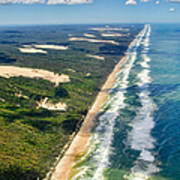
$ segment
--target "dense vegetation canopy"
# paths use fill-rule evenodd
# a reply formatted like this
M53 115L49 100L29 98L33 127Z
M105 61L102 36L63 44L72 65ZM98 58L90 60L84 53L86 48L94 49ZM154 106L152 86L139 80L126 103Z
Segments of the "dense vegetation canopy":
M64 26L43 26L21 27L0 27L0 65L7 65L43 69L51 71L56 73L69 75L71 82L66 83L62 83L57 87L48 81L41 79L33 79L25 77L16 77L6 78L0 77L0 180L11 180L15 179L22 180L26 180L42 179L53 165L57 156L61 153L64 146L69 140L73 132L77 132L82 122L93 102L100 88L115 65L121 58L127 49L129 44L142 27L141 25L112 25L112 27L119 27L128 28L129 32L123 31L118 32L127 35L120 37L102 37L101 32L90 30L91 27L100 27L104 25L68 25ZM68 50L56 50L48 49L46 54L34 53L36 54L22 53L17 49L27 45L34 44L48 44L68 46ZM82 37L84 33L90 33L96 36L97 39L108 40L113 40L119 43L118 45L103 43L94 43L82 41L68 41L69 36ZM54 103L62 102L66 103L68 107L66 111L52 111L42 108L37 108L37 103L45 98ZM97 55L105 57L105 60L100 60L95 58L87 57L87 54Z

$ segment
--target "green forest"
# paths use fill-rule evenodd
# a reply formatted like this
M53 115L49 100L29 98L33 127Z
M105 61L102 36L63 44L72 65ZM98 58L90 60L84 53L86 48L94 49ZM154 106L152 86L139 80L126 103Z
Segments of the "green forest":
M90 29L93 27L102 27L105 25L74 25L38 26L0 27L0 65L24 67L34 68L48 70L56 73L69 75L71 81L66 83L61 83L56 88L52 82L38 78L16 77L6 78L0 77L0 180L28 180L43 179L53 165L56 160L57 156L62 155L62 149L70 140L71 136L78 131L85 117L101 87L119 60L124 56L129 44L135 37L143 27L142 25L115 24L111 27L116 27L129 28L128 32L118 30L125 36L119 37L102 37L99 31L94 31ZM35 44L48 44L68 46L68 50L63 51L53 50L47 50L48 54L39 54L22 53L17 49L27 45L32 45ZM67 111L52 111L42 108L37 108L37 102L47 97L53 103L63 102L67 104ZM108 40L113 40L119 43L119 45L107 43L94 43L83 41L68 41L70 35L74 37L82 37L84 33L89 33L95 35L97 39ZM106 60L101 60L89 57L87 57L87 54L102 56ZM22 93L22 97L17 95Z

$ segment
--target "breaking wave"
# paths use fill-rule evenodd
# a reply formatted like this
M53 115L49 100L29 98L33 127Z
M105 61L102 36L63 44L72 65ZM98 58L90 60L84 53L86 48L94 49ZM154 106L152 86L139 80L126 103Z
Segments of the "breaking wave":
M131 174L125 176L124 175L125 179L132 180L144 180L148 179L150 175L159 171L154 162L155 158L152 151L154 149L154 145L156 141L151 135L151 132L155 125L154 119L153 118L153 114L157 107L150 96L149 85L152 81L151 77L150 76L150 65L147 63L151 61L152 60L148 57L147 53L149 45L149 38L151 30L150 25L149 26L148 24L147 29L146 37L142 43L143 47L144 45L143 53L141 56L143 60L140 64L143 68L141 72L137 75L137 79L138 79L137 85L139 89L139 93L138 94L142 107L140 107L136 115L136 116L129 125L133 128L132 129L128 134L128 136L127 141L129 146L134 150L140 151L140 154L131 170Z
M88 163L83 164L79 169L75 176L74 176L73 180L89 180L87 179L96 180L104 180L104 171L110 164L109 157L113 151L112 144L114 137L114 128L117 117L120 115L120 110L126 107L126 105L124 101L126 98L125 94L127 90L129 83L128 79L131 70L137 58L137 49L141 44L144 37L148 30L148 26L146 25L136 38L129 48L126 57L126 62L123 66L121 71L117 76L116 82L114 86L110 92L109 98L105 106L104 112L98 119L99 124L95 129L92 136L90 140L90 145L93 151L88 159ZM147 152L143 152L141 156L143 159ZM143 73L148 77L148 73L144 71ZM116 89L115 93L112 93L114 89ZM132 138L132 143L136 142ZM151 111L148 116L151 117ZM142 101L146 101L143 98ZM147 41L143 43L148 43ZM147 96L149 95L147 91ZM135 147L135 145L132 146Z

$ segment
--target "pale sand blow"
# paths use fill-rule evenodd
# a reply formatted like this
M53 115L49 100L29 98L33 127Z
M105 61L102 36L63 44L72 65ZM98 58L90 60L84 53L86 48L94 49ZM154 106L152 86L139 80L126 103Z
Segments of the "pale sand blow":
M60 50L67 50L68 48L68 46L51 45L41 44L37 44L35 45L23 45L23 48L18 48L19 51L23 53L40 53L47 54L47 51L43 50L45 49Z
M23 53L40 53L47 54L47 51L41 50L43 49L38 49L30 47L31 46L27 47L27 46L23 48L18 48L19 51Z
M38 44L40 45L32 45L36 48L44 49L48 49L61 50L67 50L68 48L68 46L64 46L54 45L42 45Z
M53 111L66 111L67 109L67 105L64 103L58 102L60 103L54 103L48 102L48 98L47 97L43 99L39 102L37 102L38 106L37 108L41 108L39 107Z
M101 56L88 54L85 56L92 58L100 60L105 60L105 58Z
M96 36L92 34L85 33L83 34L85 37L96 38Z
M46 71L48 70L36 69L28 68L12 66L0 66L0 76L5 78L16 77L23 76L21 77L36 78L41 78L49 81L56 84L54 85L56 86L60 85L58 84L61 83L70 82L70 79L68 75L63 74L59 75L60 74L55 74L54 72Z
M118 28L105 27L103 28L90 28L90 30L99 31L129 31L129 29L121 28L122 27Z
M73 37L68 39L70 40L68 41L85 41L95 43L108 43L116 45L119 45L119 43L114 41L115 40L105 40L91 39L85 38Z

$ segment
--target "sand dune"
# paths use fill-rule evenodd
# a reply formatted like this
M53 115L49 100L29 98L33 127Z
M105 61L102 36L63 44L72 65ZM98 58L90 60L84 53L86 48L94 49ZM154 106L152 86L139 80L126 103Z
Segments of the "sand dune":
M43 49L38 49L30 47L31 46L27 47L27 46L23 48L18 48L19 51L23 53L40 53L47 54L47 51L41 50Z
M85 38L73 37L68 39L70 40L68 41L86 41L94 43L108 43L116 45L119 45L119 43L112 40L105 40L91 39Z
M85 37L96 38L96 36L92 34L84 33L84 35Z
M67 109L67 105L65 103L61 103L61 102L55 104L50 102L48 102L48 98L46 96L46 98L41 100L41 101L36 104L38 104L38 108L42 107L42 108L54 111L66 111Z
M68 48L68 46L64 46L54 45L48 45L44 44L46 45L32 45L36 48L43 49L48 49L61 50L67 50Z
M75 73L76 71L74 69L68 68L67 71Z
M29 97L25 95L24 96L21 90L19 93L15 93L15 96L20 98L29 99Z
M100 28L90 28L90 30L99 31L129 31L129 29L125 28L120 28L122 27L118 28L104 27Z
M46 71L48 70L35 69L27 68L12 66L0 66L0 76L6 78L15 77L24 76L22 77L35 78L41 78L49 81L56 84L54 85L56 86L60 85L58 84L61 83L70 82L70 79L68 75L63 74L59 75L60 74L55 74L54 72Z
M46 49L61 50L67 50L68 48L68 46L51 45L41 44L37 44L35 45L23 45L23 48L18 48L20 52L25 53L40 53L47 54L47 51L43 50Z
M105 58L101 56L88 54L85 56L92 58L94 58L100 60L105 60Z

